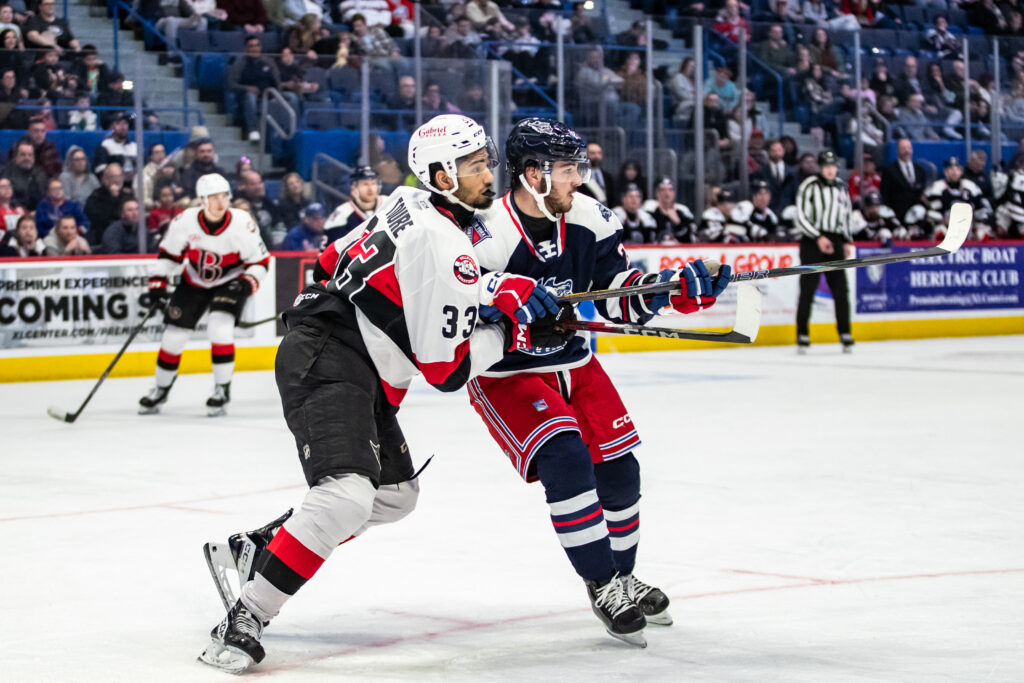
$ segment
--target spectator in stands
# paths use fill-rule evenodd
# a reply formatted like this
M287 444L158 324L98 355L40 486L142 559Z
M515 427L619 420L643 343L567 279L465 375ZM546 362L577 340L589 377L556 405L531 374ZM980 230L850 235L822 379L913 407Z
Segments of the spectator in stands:
M39 53L31 69L31 77L36 87L29 91L34 98L47 93L55 92L61 87L64 77L64 71L61 65L58 51L54 48L49 48Z
M156 203L149 211L146 221L147 229L152 232L162 235L166 232L167 227L173 219L184 210L177 205L173 188L169 185L162 185L156 192Z
M337 17L342 22L352 24L354 16L358 14L363 16L369 25L386 27L392 24L392 11L388 0L342 0L338 5Z
M131 114L134 110L134 98L132 93L123 89L125 78L121 72L113 72L108 83L107 89L99 94L96 103L96 107L115 108L121 109L106 109L100 111L100 124L102 128L108 129L116 118L124 114ZM154 112L144 110L143 117L146 129L160 129L159 116Z
M793 76L796 72L794 67L795 63L793 54L784 38L782 24L773 24L769 29L768 38L759 45L757 49L758 58L778 73Z
M119 219L121 212L121 206L127 199L134 199L131 189L124 184L124 174L121 166L116 163L110 163L104 168L101 179L101 186L90 195L85 206L85 212L90 222L90 229L88 233L89 242L94 246L100 245L104 231L109 225Z
M496 20L501 30L507 33L511 33L515 27L503 14L497 4L494 0L470 0L466 5L466 15L470 20L475 31L481 31L490 23Z
M189 166L183 169L181 175L181 184L187 196L191 198L195 197L196 182L201 176L213 173L228 176L227 172L216 164L216 156L212 139L206 138L199 141L195 149L195 157Z
M88 94L82 91L75 101L75 107L72 111L68 112L68 129L78 131L94 131L98 130L98 116L90 107L91 102Z
M9 148L7 156L9 160L13 160L17 152L18 145L25 143L32 145L35 156L36 165L42 169L48 177L57 177L61 171L61 164L56 143L47 139L47 129L44 122L37 118L33 118L29 124L26 134L21 137Z
M515 69L521 72L526 79L532 83L538 83L542 86L548 85L549 59L549 50L541 48L541 41L533 34L529 20L520 16L514 20L515 30L504 58L509 60Z
M640 189L641 199L646 199L646 182L641 164L636 159L626 159L621 166L616 181L616 185L620 188L625 188L629 185L635 185ZM621 202L622 197L618 198ZM626 190L622 190L623 194Z
M799 157L794 178L784 189L785 196L780 204L783 208L794 205L796 198L797 190L804 180L811 176L815 175L818 171L816 156L809 152L803 152Z
M631 102L641 107L645 107L647 94L646 81L646 74L643 69L640 53L632 52L627 55L624 65L618 72L618 76L623 80L620 87L622 101Z
M45 246L42 239L38 238L34 219L30 213L19 217L15 228L7 237L0 247L0 257L23 257L42 256L45 252Z
M94 165L96 173L102 173L106 165L113 162L119 164L126 176L130 179L134 175L137 152L137 144L129 138L130 125L134 117L128 113L122 112L116 117L111 125L109 134L97 147L93 155Z
M11 6L3 3L0 7L0 31L5 32L9 30L15 34L17 47L23 48L23 36L19 24L15 22L14 12ZM5 49L10 49L4 41L0 40L0 45Z
M164 163L171 163L167 158L166 147L161 143L155 143L150 146L147 157L147 162L143 168L142 172L143 180L143 207L147 210L153 208L158 202L154 192L156 179L158 171Z
M63 185L60 179L54 178L49 180L46 196L40 200L36 208L35 213L37 231L41 237L46 237L62 216L71 216L79 227L84 228L83 232L89 230L89 221L79 203L68 199L65 195Z
M810 56L813 64L819 64L833 77L840 77L844 70L844 59L838 48L832 43L828 33L824 28L818 28L814 32L810 48Z
M898 125L896 131L897 136L918 140L940 140L939 136L929 124L929 119L924 110L924 97L919 94L911 94L906 103L900 110L897 120Z
M23 86L28 82L29 70L26 63L28 58L23 48L19 43L17 35L13 30L8 28L0 32L0 70L10 69L14 71L16 83Z
M603 170L603 149L599 143L590 141L587 145L587 155L592 170L590 180L578 189L581 193L592 197L605 206L614 205L618 196L615 190L615 179Z
M638 128L641 111L635 103L621 101L620 90L623 78L604 65L602 47L593 45L587 52L585 62L580 66L576 79L576 87L579 93L581 108L592 123L600 120L600 108L605 106L610 125L619 125L629 131Z
M466 84L464 91L457 101L456 104L463 114L472 118L482 123L486 116L489 109L489 101L485 96L483 86L478 82L472 81Z
M318 252L324 248L326 239L325 233L326 211L322 203L316 202L308 204L302 214L301 222L290 229L281 244L281 249L285 251L297 251Z
M926 204L923 196L927 181L927 177L923 166L913 161L913 146L911 140L904 138L897 142L897 159L883 169L881 188L884 203L893 209L898 219L903 222L908 210L916 204Z
M878 174L873 154L864 153L863 158L863 179L854 168L848 179L848 191L852 202L855 203L859 202L862 196L869 191L880 191L882 178L879 172Z
M613 212L623 225L623 242L630 244L660 243L664 240L658 230L658 225L654 218L642 208L643 198L640 187L635 184L627 184L624 188L620 205L613 208Z
M647 44L646 26L644 21L639 20L633 22L627 30L620 33L615 36L615 43L620 46L625 47L636 48L637 53L644 52ZM615 51L612 55L613 65L621 67L632 52Z
M162 4L164 16L156 22L156 28L166 35L169 43L173 45L178 45L178 32L182 29L205 31L211 27L211 22L216 25L227 19L227 13L223 10L217 8L215 0L180 0L175 3Z
M835 15L832 5L824 0L804 0L802 8L802 15L805 22L821 27L829 27L830 21Z
M705 95L704 102L704 117L705 129L709 132L714 131L718 141L718 151L724 155L728 155L732 146L728 133L728 118L722 107L717 93L711 92Z
M925 104L941 116L945 117L947 124L942 130L944 136L953 140L958 140L964 137L951 126L962 122L963 94L963 81L959 80L955 87L947 87L945 81L940 62L933 62L928 67L923 90Z
M685 57L681 64L679 71L669 80L668 84L673 100L673 111L672 118L675 125L682 127L689 127L694 107L696 87L695 83L696 63L692 57Z
M301 217L308 201L305 196L305 187L303 179L298 173L292 172L283 177L281 188L281 196L277 203L279 220L285 225L295 226L301 221Z
M14 197L20 205L33 212L44 194L48 178L42 168L36 165L34 148L31 142L23 141L15 144L15 153L12 163L9 163L2 176L10 180Z
M896 88L888 72L888 66L884 58L880 57L876 59L874 72L870 81L869 86L876 96L876 102L880 102L883 97L896 97Z
M939 59L946 59L958 55L961 51L959 39L952 33L948 29L948 18L944 15L936 15L933 26L926 31L924 39L931 49L936 52Z
M262 2L247 0L216 0L216 4L219 9L225 12L226 15L222 29L240 29L250 34L264 32L268 23L268 17Z
M83 205L95 190L100 187L100 182L90 168L88 158L85 152L80 146L73 145L68 149L62 172L59 177L64 189L64 193L70 201Z
M715 72L713 76L709 76L705 81L704 88L705 93L715 93L718 97L722 110L727 113L732 111L739 103L739 92L734 82L730 80L732 76L732 71L726 66L720 65L715 67Z
M578 44L587 44L597 42L598 38L597 32L594 28L591 19L586 13L586 2L575 2L573 6L573 11L570 20L570 24L569 28L572 42ZM562 31L561 27L554 24L559 23L557 17L552 17L552 21L549 24L552 31Z
M428 82L424 90L423 101L424 117L432 117L441 114L460 113L458 107L447 100L442 94L440 84L433 82Z
M385 103L386 109L404 113L379 114L377 118L382 122L380 127L395 130L411 130L415 128L416 92L415 77L406 75L399 77L397 90L386 98Z
M320 56L316 48L324 39L329 37L329 31L323 27L321 17L314 13L309 13L302 16L297 23L289 28L285 36L287 46L297 55L301 55L311 63L316 62Z
M676 202L676 193L674 184L670 178L666 177L660 180L656 188L656 198L645 202L642 208L653 217L657 225L656 232L661 242L667 242L672 240L683 243L691 243L697 241L697 230L693 215L689 208Z
M27 91L20 89L17 85L15 73L12 69L4 69L0 75L0 129L9 129L16 130L25 128L27 124L26 110L17 108L23 97L27 96Z
M227 73L227 86L236 96L241 106L241 110L249 142L260 142L259 124L260 96L267 88L277 88L280 83L280 76L276 65L272 59L262 55L262 46L258 37L250 36L245 39L244 55L233 63Z
M80 46L78 40L74 37L66 20L56 17L56 0L41 0L38 6L38 14L29 17L23 24L25 44L28 49L45 49L50 47L55 48L61 55L67 50L79 51Z
M476 59L479 55L481 36L472 28L472 24L468 17L462 16L446 31L447 52L448 56L455 59Z
M975 183L981 191L983 196L992 204L994 201L993 185L990 175L986 172L987 156L986 151L979 149L975 149L969 154L967 164L963 172L963 177Z
M372 57L388 57L397 59L402 55L393 39L388 34L380 24L370 25L362 14L353 14L350 22L351 28L360 54Z
M111 76L109 69L100 59L96 47L91 44L83 45L80 59L75 62L72 72L77 76L80 87L88 92L93 102L98 99L100 93L107 89Z
M434 24L428 27L426 34L422 39L421 46L421 53L424 58L441 58L447 55L447 45L444 34L440 26Z
M968 15L968 23L983 30L986 34L1003 34L1008 30L1009 24L1005 15L998 5L992 0L978 0L968 3L964 2Z
M923 90L922 85L918 77L918 63L916 58L912 56L905 57L902 73L895 80L894 85L896 92L896 96L900 106L905 105L912 94L923 94Z
M751 36L750 23L744 18L740 12L740 5L738 0L726 0L723 9L716 17L714 25L714 30L733 42L738 42L740 34L745 32L748 42Z
M277 233L286 227L279 217L276 203L270 198L266 196L265 185L260 173L250 170L240 173L237 193L238 197L247 200L250 206L250 212L260 228L261 237L268 248L273 248L280 242L283 236Z
M25 209L18 203L14 197L12 184L8 178L0 176L0 240L2 240L7 233L14 230L18 218L26 213Z
M81 234L73 216L61 216L54 228L43 239L46 256L62 256L85 255L90 254L92 250L88 242Z
M139 203L134 199L127 199L121 203L120 219L113 222L104 230L101 247L98 252L108 254L153 253L157 252L157 233L145 229L146 236L144 248L140 250L139 235Z

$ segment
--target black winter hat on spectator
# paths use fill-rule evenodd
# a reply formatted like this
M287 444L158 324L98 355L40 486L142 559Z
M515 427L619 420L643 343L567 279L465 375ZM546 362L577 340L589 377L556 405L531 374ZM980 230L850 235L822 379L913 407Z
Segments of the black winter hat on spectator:
M762 191L770 191L770 186L766 181L762 180L755 180L751 182L751 196L755 195Z

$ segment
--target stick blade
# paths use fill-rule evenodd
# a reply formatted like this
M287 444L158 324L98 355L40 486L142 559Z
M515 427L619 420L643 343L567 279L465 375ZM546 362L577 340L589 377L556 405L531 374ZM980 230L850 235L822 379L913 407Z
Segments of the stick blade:
M951 206L947 230L944 240L937 246L949 253L956 252L964 243L973 225L973 209L970 204L963 202L956 202Z
M751 283L743 283L738 285L737 296L737 311L735 324L732 332L746 337L748 341L743 343L751 343L756 339L760 324L762 311L762 296L760 290Z
M59 421L70 423L74 422L74 416L71 414L50 405L47 410L48 415Z

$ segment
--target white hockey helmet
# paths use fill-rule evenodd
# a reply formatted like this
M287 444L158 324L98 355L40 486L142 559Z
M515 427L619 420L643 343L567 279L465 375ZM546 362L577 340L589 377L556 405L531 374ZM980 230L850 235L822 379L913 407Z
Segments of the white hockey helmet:
M457 160L481 149L486 149L490 160L489 165L492 169L498 165L497 151L492 141L480 125L468 117L454 114L446 114L434 117L414 131L409 144L408 153L409 167L424 186L467 209L472 209L454 197L454 192L458 190ZM444 191L434 186L429 167L436 163L441 164L443 169L453 181L454 185L450 190Z
M196 182L196 197L205 205L205 198L209 196L221 193L226 193L230 200L231 194L231 189L227 179L221 175L216 173L202 175Z

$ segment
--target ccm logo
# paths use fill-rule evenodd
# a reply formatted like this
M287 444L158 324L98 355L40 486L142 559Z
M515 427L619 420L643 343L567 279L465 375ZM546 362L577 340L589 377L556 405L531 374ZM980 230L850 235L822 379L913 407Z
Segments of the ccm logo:
M516 327L516 339L517 345L521 348L526 348L528 345L528 339L527 332L528 326L524 324L518 324Z
M613 427L618 428L622 427L627 424L631 423L631 417L627 414L613 421Z

